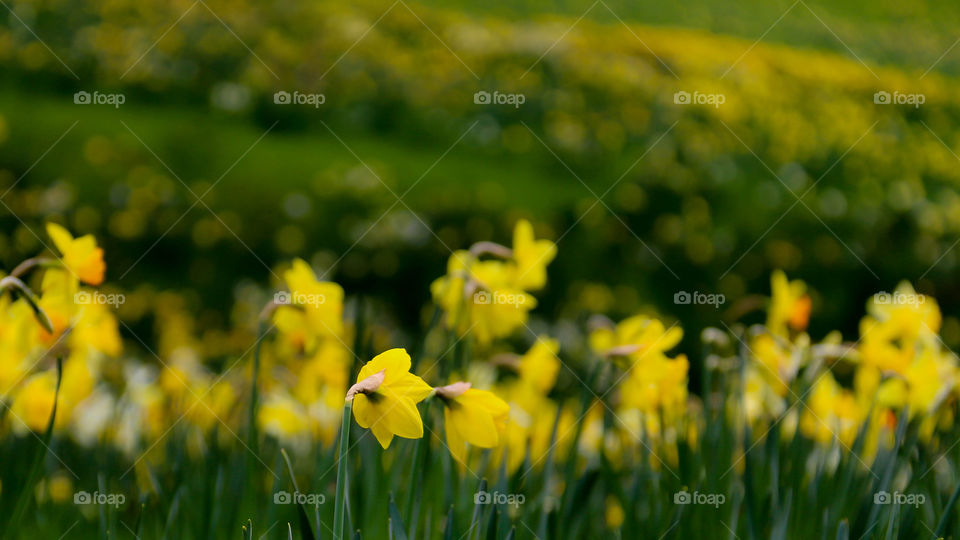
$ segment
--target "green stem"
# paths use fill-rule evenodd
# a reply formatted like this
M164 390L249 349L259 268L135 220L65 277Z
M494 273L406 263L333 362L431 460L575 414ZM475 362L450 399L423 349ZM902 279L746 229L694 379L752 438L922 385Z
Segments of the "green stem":
M258 397L258 375L260 367L261 348L267 329L266 322L262 317L258 324L257 340L254 347L253 364L251 378L251 394L250 405L248 415L248 423L247 446L256 454L258 440L256 426L256 413Z
M62 267L59 261L46 257L36 257L25 260L11 271L10 276L20 278L28 271L36 267L43 267L47 268L58 267Z
M956 489L955 489L947 503L942 516L935 533L935 538L941 538L945 537L946 530L953 510L957 503L958 499L960 496L960 485L959 483Z
M419 504L421 497L425 464L423 461L429 438L424 437L417 441L414 453L412 465L411 476L413 479L413 493L408 497L405 512L406 522L409 531L408 538L415 538L418 520L419 508ZM423 421L426 426L429 421L429 415L432 398L427 398L424 403L423 417Z
M349 448L349 434L351 422L352 408L352 399L347 401L344 408L339 449L337 478L334 521L333 536L334 540L340 540L344 539L343 532L347 491L347 455Z
M52 334L54 331L52 324L47 314L39 305L39 298L25 283L15 276L11 275L0 279L0 293L4 290L10 290L19 293L28 303L33 311L38 322L47 332Z

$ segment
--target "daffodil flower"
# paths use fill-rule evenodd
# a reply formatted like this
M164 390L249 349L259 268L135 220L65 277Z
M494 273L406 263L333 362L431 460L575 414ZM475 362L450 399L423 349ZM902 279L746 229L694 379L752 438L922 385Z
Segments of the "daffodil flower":
M47 223L47 232L58 250L62 255L62 260L67 269L81 281L92 286L99 286L103 281L106 268L103 258L103 249L98 247L95 238L89 234L75 239L65 228L54 223Z
M457 382L436 389L436 394L444 404L444 418L447 444L452 455L463 464L466 460L467 443L482 448L493 448L499 445L501 435L505 429L510 409L508 404L491 392L472 388L469 382Z
M597 353L606 357L621 358L628 358L628 367L634 367L639 363L650 358L657 358L677 345L681 341L683 334L682 328L676 325L666 328L660 320L643 315L637 315L625 319L612 328L605 327L594 330L589 337L590 346Z
M279 306L274 315L274 322L282 332L291 331L295 328L316 337L340 337L343 332L343 289L336 283L318 280L309 264L301 259L295 259L291 268L284 273L284 279L291 292L277 294ZM298 339L308 340L302 336Z
M444 311L446 326L463 335L469 331L481 345L508 335L527 322L529 311L536 307L536 300L528 291L542 288L546 283L546 268L556 255L556 245L548 240L535 240L531 223L521 220L515 225L513 250L492 242L479 242L468 251L461 250L453 253L448 263L447 274L431 283L431 292L434 302ZM480 260L480 256L492 256L497 258Z
M806 292L806 284L799 280L789 281L784 272L778 270L771 275L771 300L767 320L767 326L773 334L780 336L787 336L787 327L799 332L805 330L808 324L811 310L811 298Z
M560 368L560 362L557 356L559 344L555 339L540 337L536 342L519 361L518 370L522 381L538 391L541 395L546 395L554 387Z
M357 382L347 393L347 400L353 400L353 410L356 421L361 427L371 429L381 446L386 450L395 435L406 438L417 439L423 437L423 427L422 420L416 405L432 393L433 389L419 377L409 372L411 365L410 355L400 347L383 352L362 367L358 375Z
M528 290L535 290L543 288L546 283L546 267L555 258L557 251L556 245L552 241L543 239L537 241L534 236L533 226L527 220L519 220L515 226L513 240L513 257L516 267L516 280L519 287Z

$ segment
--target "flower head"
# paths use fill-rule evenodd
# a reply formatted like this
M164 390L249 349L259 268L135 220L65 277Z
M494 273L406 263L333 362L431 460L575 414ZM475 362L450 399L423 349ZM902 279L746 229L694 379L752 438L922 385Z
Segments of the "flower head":
M89 234L75 239L65 228L54 223L47 223L47 231L61 255L64 265L81 281L90 285L97 286L103 282L106 268L103 258L103 249L98 247L95 238Z
M317 280L311 266L301 259L295 259L291 268L284 273L283 278L290 290L289 294L279 296L283 305L279 306L274 315L275 323L281 331L292 332L296 328L308 333L310 337L340 337L343 332L343 289L336 283Z
M495 448L500 442L500 438L505 429L510 409L508 404L491 392L471 388L471 384L466 382L458 382L447 386L436 388L437 395L444 404L444 421L447 443L452 455L461 462L465 462L466 458L467 443L482 448Z
M407 438L417 439L423 437L423 424L416 405L432 393L433 389L419 377L409 372L411 365L410 355L403 348L395 348L381 353L362 367L358 375L357 382L347 393L347 400L353 400L353 410L356 421L361 427L371 429L381 446L386 450L395 435Z
M556 246L552 241L543 239L535 240L533 227L528 220L521 220L516 223L513 238L513 258L515 262L516 280L519 287L528 290L535 290L543 288L546 283L546 267L555 258L557 250Z
M789 281L787 277L783 272L778 270L771 275L771 300L767 322L767 326L775 335L786 336L788 327L793 330L799 332L805 330L808 324L811 310L811 300L806 291L806 284L799 280Z

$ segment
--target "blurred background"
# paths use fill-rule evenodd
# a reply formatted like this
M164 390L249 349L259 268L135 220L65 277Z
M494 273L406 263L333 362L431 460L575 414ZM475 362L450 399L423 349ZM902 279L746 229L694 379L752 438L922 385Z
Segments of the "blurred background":
M905 279L938 298L945 314L944 337L951 346L960 345L960 283L956 278L960 236L960 130L960 5L955 2L691 0L681 3L617 0L452 2L320 2L225 0L5 0L0 11L0 262L6 271L44 248L43 221L60 220L77 233L94 233L107 253L108 285L129 295L120 313L131 329L150 343L153 305L173 292L206 342L220 343L227 329L250 324L256 311L248 294L257 287L278 287L281 267L300 255L353 295L369 298L377 317L389 319L413 335L429 316L429 283L444 272L449 252L486 239L510 245L513 222L526 217L536 224L537 236L556 240L559 252L536 314L580 322L597 311L615 317L648 310L681 322L687 332L682 349L695 353L698 329L750 315L756 294L769 294L769 273L779 268L813 288L813 336L837 327L851 340L868 297ZM720 306L674 303L680 291L725 295Z

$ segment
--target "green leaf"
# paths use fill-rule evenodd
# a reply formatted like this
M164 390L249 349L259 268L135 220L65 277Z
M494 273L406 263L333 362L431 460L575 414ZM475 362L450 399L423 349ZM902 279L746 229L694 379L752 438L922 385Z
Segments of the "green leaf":
M849 540L849 525L847 519L842 519L838 527L836 539L839 540Z
M936 529L935 538L941 538L945 536L947 526L954 508L960 496L960 484L959 482L947 503L945 507L941 518Z
M298 501L297 505L301 537L305 540L314 540L315 536L307 513L303 504ZM295 495L301 493L295 477L293 467L288 455L285 449L281 449L281 454L286 464L292 483Z
M475 533L479 536L480 516L482 509L481 503L477 499L475 502L471 519L471 524L468 533L468 539L472 540ZM477 493L486 492L487 488L487 482L486 478L482 478L480 481Z
M443 540L454 540L454 509L452 505L451 505L448 511L444 533Z
M389 516L390 514L389 525L391 538L395 540L407 540L404 524L397 507L396 507L394 495L391 493L389 497Z

